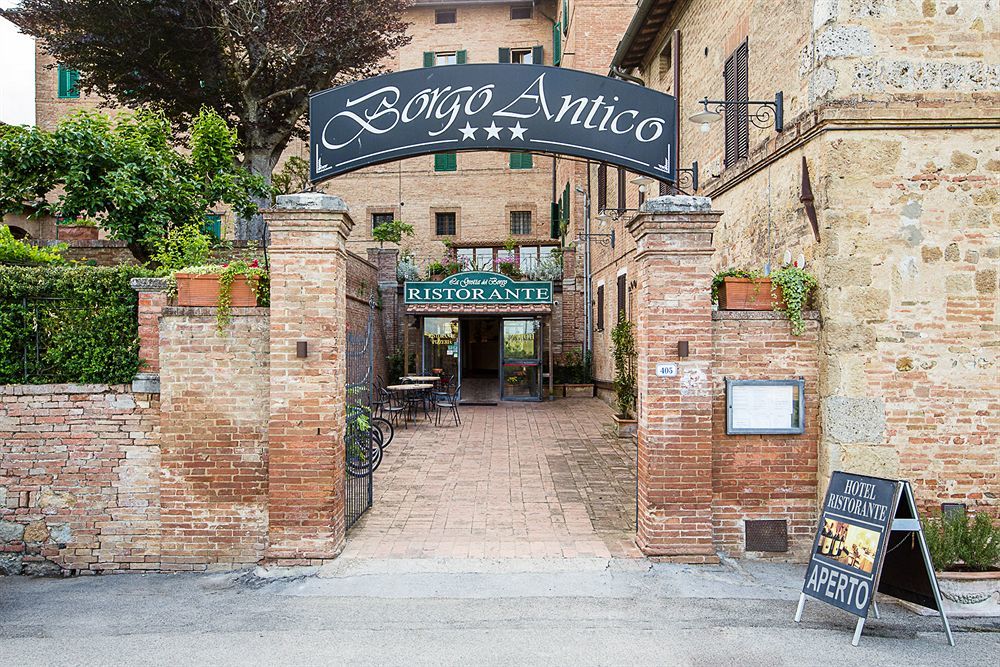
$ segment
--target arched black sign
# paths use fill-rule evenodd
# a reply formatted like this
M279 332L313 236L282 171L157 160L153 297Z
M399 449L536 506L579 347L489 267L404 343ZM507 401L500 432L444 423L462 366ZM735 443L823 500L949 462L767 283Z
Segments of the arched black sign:
M315 93L310 100L311 181L317 182L368 166L414 156L451 151L490 150L564 154L616 165L660 180L674 181L674 97L624 81L569 69L533 65L477 64L431 67L388 74Z

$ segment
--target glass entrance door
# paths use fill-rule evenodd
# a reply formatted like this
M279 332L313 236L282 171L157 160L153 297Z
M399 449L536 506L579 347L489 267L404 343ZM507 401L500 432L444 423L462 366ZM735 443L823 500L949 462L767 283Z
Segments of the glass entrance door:
M501 398L505 400L539 400L541 395L541 361L542 341L540 321L536 319L521 319L507 318L502 321L501 370Z

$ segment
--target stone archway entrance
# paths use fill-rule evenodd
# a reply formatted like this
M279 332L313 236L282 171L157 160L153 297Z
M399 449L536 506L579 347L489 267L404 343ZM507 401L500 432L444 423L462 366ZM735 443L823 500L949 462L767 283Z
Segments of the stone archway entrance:
M306 562L336 557L345 547L344 502L344 349L346 337L345 243L354 224L341 198L316 192L279 197L277 208L267 214L272 236L272 282L270 358L269 486L269 560L281 562ZM692 289L692 284L709 284L712 232L719 218L706 198L664 197L649 201L628 227L637 240L637 325L639 398L637 544L643 553L702 563L716 559L712 541L712 479L711 306L708 290ZM688 341L689 357L678 359L678 341ZM296 356L298 342L307 342L308 355ZM674 373L657 372L661 364L672 364Z

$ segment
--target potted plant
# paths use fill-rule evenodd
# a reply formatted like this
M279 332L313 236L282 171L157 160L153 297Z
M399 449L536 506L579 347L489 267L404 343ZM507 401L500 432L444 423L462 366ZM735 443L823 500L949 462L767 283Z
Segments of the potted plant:
M448 275L446 266L439 261L434 261L429 264L427 270L427 280L432 281L441 281Z
M518 266L514 261L500 261L497 266L498 272L512 279L517 280L521 279L523 275Z
M572 350L565 355L564 362L561 367L557 367L557 378L561 379L562 388L566 398L577 397L594 397L594 387L592 371L592 356L590 352L583 354L576 350Z
M793 335L801 335L805 330L803 312L808 304L811 293L817 286L817 281L812 275L797 266L789 265L779 269L766 276L755 270L732 268L721 271L713 277L711 294L713 303L717 303L720 310L773 310L785 313L789 318Z
M1000 617L1000 528L986 512L978 512L970 516L966 511L941 515L922 520L923 531L937 576L945 613L950 616L977 616ZM938 612L904 602L905 606L919 613L930 615Z
M98 240L99 232L97 221L87 218L81 218L79 219L59 220L57 223L57 239L64 241L85 241Z
M617 412L613 417L618 437L626 437L635 435L637 430L637 422L635 415L637 396L636 354L634 328L633 323L622 317L611 332L615 370L614 389L616 397Z
M269 305L269 275L266 269L260 266L257 259L249 261L239 259L224 265L207 265L185 268L171 274L171 290L175 295L178 306L213 306L217 308L217 330L222 331L231 319L231 307L252 307Z
M397 279L404 282L409 281L415 281L419 279L419 270L416 265L414 258L410 255L404 255L399 260L396 271Z

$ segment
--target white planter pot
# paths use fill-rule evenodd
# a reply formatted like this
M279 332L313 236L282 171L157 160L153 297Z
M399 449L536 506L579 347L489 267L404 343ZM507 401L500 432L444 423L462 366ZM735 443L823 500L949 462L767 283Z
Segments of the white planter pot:
M942 596L944 611L948 617L1000 617L1000 570L991 572L938 572L937 577ZM932 616L938 613L934 611L908 602L902 602L903 606L921 615Z

